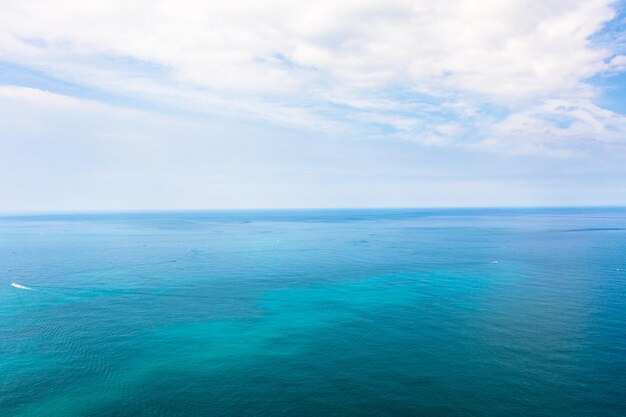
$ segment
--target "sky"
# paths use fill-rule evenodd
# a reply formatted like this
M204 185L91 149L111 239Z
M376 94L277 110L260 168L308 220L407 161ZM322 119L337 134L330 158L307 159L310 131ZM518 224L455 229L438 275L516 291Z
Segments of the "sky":
M0 5L0 212L94 211L253 208L579 206L592 205L626 205L626 1L590 0L319 0L315 2L276 0L89 0L1 0Z

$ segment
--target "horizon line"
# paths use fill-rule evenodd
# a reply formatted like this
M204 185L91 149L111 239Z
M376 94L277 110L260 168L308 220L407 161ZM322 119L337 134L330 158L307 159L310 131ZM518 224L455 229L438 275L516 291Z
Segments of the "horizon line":
M586 205L580 205L549 205L485 206L389 206L323 207L265 207L195 208L133 209L97 209L55 210L0 211L0 217L58 216L69 215L127 214L207 213L214 212L275 212L304 211L363 211L386 210L396 211L427 210L447 210L451 211L460 210L530 210L553 209L626 209L626 204Z

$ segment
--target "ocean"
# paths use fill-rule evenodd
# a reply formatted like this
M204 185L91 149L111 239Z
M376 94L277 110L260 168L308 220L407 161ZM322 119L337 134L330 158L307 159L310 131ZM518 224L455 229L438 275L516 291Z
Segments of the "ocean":
M626 208L571 209L363 210L228 211L0 216L0 417L190 416L475 416L626 417Z

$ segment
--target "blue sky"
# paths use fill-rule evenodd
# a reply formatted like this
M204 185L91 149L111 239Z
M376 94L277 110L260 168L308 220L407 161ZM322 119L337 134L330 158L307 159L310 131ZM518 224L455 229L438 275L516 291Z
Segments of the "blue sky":
M398 207L626 205L626 3L600 0L446 1L403 1L321 0L312 4L282 0L213 2L199 1L94 0L89 2L28 0L0 3L0 187L2 212L39 211L302 207Z

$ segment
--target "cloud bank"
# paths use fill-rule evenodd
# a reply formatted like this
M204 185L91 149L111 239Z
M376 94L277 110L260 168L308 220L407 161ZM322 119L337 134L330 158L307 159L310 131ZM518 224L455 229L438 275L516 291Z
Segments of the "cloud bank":
M300 126L309 129L412 141L429 146L461 146L515 153L546 153L563 156L575 155L587 146L619 146L625 143L626 117L597 104L602 90L591 80L626 71L622 32L616 29L606 32L607 24L619 18L616 2L605 0L532 0L500 1L446 0L442 1L356 0L297 2L283 0L211 2L193 0L161 1L94 0L90 2L29 0L0 4L0 60L37 72L38 77L78 87L67 94L79 96L89 90L96 101L114 98L126 106L161 106L182 111Z

